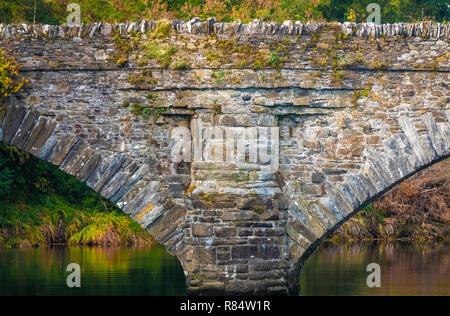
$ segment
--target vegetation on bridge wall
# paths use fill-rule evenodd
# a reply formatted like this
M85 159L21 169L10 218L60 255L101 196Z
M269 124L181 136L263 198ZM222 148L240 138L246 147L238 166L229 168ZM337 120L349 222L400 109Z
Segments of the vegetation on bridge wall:
M206 18L215 16L218 20L228 22L240 19L245 23L257 18L267 21L282 21L286 20L305 21L310 20L343 21L362 22L367 17L366 6L374 0L298 0L294 1L284 0L165 0L150 1L146 0L126 0L118 1L96 0L77 0L81 7L83 22L101 21L108 22L122 22L141 19L177 18L187 20L194 17ZM36 22L49 24L64 23L68 14L66 10L68 4L75 1L69 0L9 0L0 2L0 23L20 22L24 21L31 22L36 18ZM424 20L430 20L443 22L449 20L450 14L447 0L380 0L376 1L382 8L382 23L407 22L414 22ZM36 2L36 15L34 7Z
M20 67L14 58L8 55L4 50L0 48L0 105L2 105L5 99L14 94L19 92L27 82L27 80L19 76L19 71ZM2 110L0 107L0 113Z

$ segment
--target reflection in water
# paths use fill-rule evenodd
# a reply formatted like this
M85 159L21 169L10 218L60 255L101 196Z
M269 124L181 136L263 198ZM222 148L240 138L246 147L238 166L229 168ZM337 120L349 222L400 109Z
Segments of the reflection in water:
M162 247L146 248L85 248L0 249L0 295L185 295L185 282L182 268L176 258L171 256ZM309 258L302 269L300 283L302 295L450 295L450 253L447 243L422 246L399 242L386 244L372 243L356 243L348 245L324 245ZM369 289L366 284L366 279L369 274L366 270L367 265L373 262L381 265L381 289ZM69 263L78 263L81 267L81 289L71 289L66 286L66 278L70 273L66 269Z
M182 268L176 258L171 256L162 247L143 248L49 248L27 249L0 249L0 295L185 295L185 282ZM71 273L66 271L67 265L71 263L78 263L81 267L81 288L71 289L66 286L66 278Z
M339 245L325 244L312 255L306 262L301 272L300 287L300 295L402 295L450 295L450 256L449 245L444 243L421 245L403 242L394 243L357 243L346 245ZM381 268L381 288L367 288L366 280L370 272L366 272L366 266L371 263L378 263Z

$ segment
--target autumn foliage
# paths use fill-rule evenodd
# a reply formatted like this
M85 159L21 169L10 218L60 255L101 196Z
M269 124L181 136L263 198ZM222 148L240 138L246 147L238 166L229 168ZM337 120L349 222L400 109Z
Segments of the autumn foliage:
M188 20L195 17L203 19L214 17L219 21L228 22L240 20L244 23L257 19L281 22L285 20L304 21L312 20L321 21L342 21L363 22L368 17L367 5L374 2L373 0L231 0L76 0L2 0L0 4L0 23L22 22L24 21L51 24L64 24L68 15L66 10L69 3L74 2L79 4L81 8L81 18L84 23L93 22L119 22L134 21L144 19L177 19ZM448 5L448 0L376 0L381 8L382 23L407 22L414 22L427 20L443 22L448 21L450 16L450 9Z
M14 94L19 92L24 86L27 82L27 80L23 78L19 77L19 65L13 57L8 56L4 50L0 48L0 104L3 104L4 100L8 97Z

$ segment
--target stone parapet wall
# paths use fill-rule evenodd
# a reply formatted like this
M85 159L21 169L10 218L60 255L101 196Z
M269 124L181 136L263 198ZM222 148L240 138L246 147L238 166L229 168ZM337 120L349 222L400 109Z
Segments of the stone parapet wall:
M25 25L21 28L0 27L0 39L4 48L13 50L24 71L51 70L57 71L72 70L116 70L133 72L138 79L144 70L151 74L152 81L143 81L127 82L128 77L119 77L119 83L123 83L123 88L164 89L227 87L247 88L254 87L300 86L306 88L317 88L329 86L337 81L337 87L355 87L360 81L358 75L351 72L344 78L337 80L331 80L329 70L364 70L377 72L385 70L449 71L449 38L391 36L373 37L362 37L355 35L347 35L342 26L331 24L322 24L316 31L294 36L283 34L276 36L264 34L249 36L238 33L216 35L202 33L194 35L189 33L179 33L169 29L163 35L154 32L123 34L119 37L113 35L112 25L109 35L102 36L102 26L97 26L99 36L84 36L72 33L79 28L66 26L68 32L61 36L32 36L34 27ZM151 49L161 49L166 46L172 47L176 51L166 65L161 65L161 60L146 57ZM215 80L214 75L221 71L226 71L226 76L221 80ZM170 68L183 66L186 62L185 71L169 72ZM274 60L270 61L270 56L277 56ZM297 70L305 70L301 75ZM5 31L9 28L10 34Z
M228 23L218 22L213 18L204 21L196 18L186 22L178 20L170 21L173 30L181 34L199 35L203 34L261 36L311 35L324 27L328 24L314 22L302 23L298 21L286 21L281 24L274 22L269 23L256 20L247 24L239 22ZM136 32L144 33L155 30L159 21L140 21L138 22L109 24L105 23L99 23L85 24L77 26L58 25L34 25L20 24L8 25L0 24L0 38L18 37L29 38L47 38L51 39L64 38L85 38L108 37L117 32L123 36ZM346 22L334 24L340 27L345 34L353 34L359 37L386 37L401 36L407 38L419 37L426 39L450 39L450 24L428 22L416 23L401 23L377 25L370 23L358 23Z

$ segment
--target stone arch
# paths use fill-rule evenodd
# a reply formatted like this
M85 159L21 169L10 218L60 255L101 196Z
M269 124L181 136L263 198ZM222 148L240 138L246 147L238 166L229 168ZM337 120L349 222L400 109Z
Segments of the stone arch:
M105 150L101 150L87 140L77 135L63 130L59 125L57 120L52 117L42 115L36 110L23 107L6 107L0 114L0 142L14 146L38 158L46 161L73 176L104 197L115 204L134 219L172 254L177 255L181 248L182 232L177 230L180 223L184 218L185 208L165 196L163 188L163 181L150 180L146 177L150 171L149 164L136 162L129 154Z
M296 267L293 267L294 277L290 285L292 291L296 291L298 284L298 272L304 262L320 244L343 224L374 200L418 172L430 166L450 157L450 111L446 110L447 122L436 122L431 113L422 115L421 120L425 128L420 134L415 128L412 120L406 116L400 116L398 122L402 132L393 135L383 141L381 148L366 148L363 155L365 162L361 170L345 176L343 182L330 184L325 182L325 189L326 195L310 205L302 208L301 201L292 201L289 210L290 219L287 225L287 233L290 238L291 258Z

